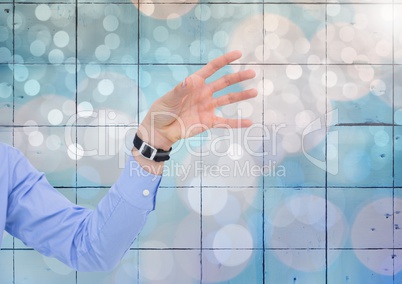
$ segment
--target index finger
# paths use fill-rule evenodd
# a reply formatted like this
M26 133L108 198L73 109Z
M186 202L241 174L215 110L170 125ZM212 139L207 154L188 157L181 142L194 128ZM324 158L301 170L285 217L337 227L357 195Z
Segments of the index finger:
M223 67L240 58L242 55L241 51L237 50L235 50L227 53L219 57L214 59L202 68L196 72L194 73L205 79L206 79L212 75L217 71Z

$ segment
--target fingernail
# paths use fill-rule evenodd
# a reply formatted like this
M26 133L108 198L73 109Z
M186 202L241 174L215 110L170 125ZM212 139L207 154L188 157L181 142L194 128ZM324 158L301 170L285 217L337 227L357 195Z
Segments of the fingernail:
M183 80L185 81L182 82L182 88L185 88L187 84L186 83L187 78Z

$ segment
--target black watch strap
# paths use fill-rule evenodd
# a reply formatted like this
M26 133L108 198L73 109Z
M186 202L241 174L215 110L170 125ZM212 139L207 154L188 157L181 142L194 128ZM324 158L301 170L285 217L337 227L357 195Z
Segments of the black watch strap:
M154 147L145 142L140 138L136 134L133 141L133 143L135 148L137 148L142 156L150 160L152 160L158 162L162 162L170 159L169 155L172 149L171 147L168 151L166 151L161 149L157 149Z

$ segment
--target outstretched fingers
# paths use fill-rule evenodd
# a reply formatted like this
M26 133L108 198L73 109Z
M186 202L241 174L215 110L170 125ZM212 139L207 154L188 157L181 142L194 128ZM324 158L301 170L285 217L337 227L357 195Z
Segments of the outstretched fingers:
M195 73L196 74L201 77L205 80L206 79L212 75L217 71L223 67L238 59L243 55L240 51L231 51L211 61L202 68Z
M216 106L219 107L230 104L249 99L256 97L258 95L258 91L255 88L243 91L234 93L230 93L217 98L216 99Z
M234 84L248 80L254 78L256 75L255 71L251 69L247 69L249 70L246 70L226 75L209 84L213 92L216 92Z

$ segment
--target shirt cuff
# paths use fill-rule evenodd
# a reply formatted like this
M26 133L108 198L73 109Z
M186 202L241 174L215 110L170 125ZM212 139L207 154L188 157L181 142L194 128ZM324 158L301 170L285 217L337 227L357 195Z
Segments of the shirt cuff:
M155 202L157 190L161 181L162 175L155 175L148 172L143 169L134 158L130 155L128 160L122 173L117 181L114 186L118 193L130 204L135 207L151 211L155 209Z

